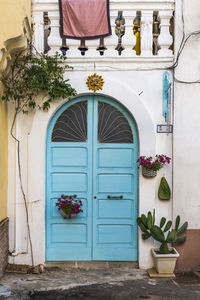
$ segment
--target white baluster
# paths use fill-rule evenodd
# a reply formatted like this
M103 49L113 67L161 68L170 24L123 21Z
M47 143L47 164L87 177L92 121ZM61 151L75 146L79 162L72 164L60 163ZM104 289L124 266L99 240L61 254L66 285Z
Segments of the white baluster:
M134 56L136 55L134 50L133 49L136 43L136 38L134 34L133 33L133 21L136 16L136 12L132 12L131 17L129 16L124 16L125 18L125 34L122 39L122 43L125 49L126 50L122 51L122 56Z
M153 40L152 33L153 15L153 11L148 10L146 11L142 11L141 16L141 56L152 56L152 50Z
M61 48L62 44L62 40L60 36L59 16L59 15L58 11L50 11L48 14L48 16L50 20L50 24L51 30L48 40L48 44L51 49L48 53L50 54L48 55L52 55Z
M33 39L33 44L35 48L36 48L39 53L44 52L44 21L43 12L34 12L33 17L34 32ZM34 52L34 49L33 50Z
M163 11L159 11L160 25L160 34L158 38L158 43L161 49L158 51L158 55L161 56L172 56L172 50L169 49L173 41L173 39L169 31L170 25L170 20L172 16L173 10L167 10Z

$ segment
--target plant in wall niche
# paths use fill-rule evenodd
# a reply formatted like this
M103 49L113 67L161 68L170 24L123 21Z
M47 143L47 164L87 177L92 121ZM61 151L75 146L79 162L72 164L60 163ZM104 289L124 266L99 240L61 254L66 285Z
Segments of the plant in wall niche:
M149 211L146 217L144 214L137 218L137 223L143 233L142 234L142 239L145 240L151 237L162 244L159 249L152 249L152 253L155 261L155 266L158 273L173 273L175 266L176 260L179 255L175 248L169 248L168 244L171 243L183 244L187 238L179 235L185 232L188 226L188 222L186 222L180 227L180 216L176 217L175 225L175 229L170 230L172 225L172 221L168 221L166 224L166 218L164 217L161 218L159 226L155 224L155 211L154 209L153 214Z
M157 171L161 169L165 164L170 164L171 157L170 159L168 156L161 154L162 155L157 155L153 158L152 156L147 157L145 156L140 156L137 162L139 166L142 166L142 173L144 177L154 177L157 175Z
M4 86L4 92L2 96L0 94L0 100L14 103L15 107L15 111L10 131L11 135L17 144L17 154L19 177L21 191L23 196L26 214L26 218L32 263L32 267L29 271L34 273L34 263L32 242L31 238L29 222L28 208L26 196L24 190L22 179L20 157L20 140L14 135L13 130L18 113L28 113L29 110L32 110L37 108L46 111L50 108L51 102L60 98L64 99L68 99L72 96L76 95L75 89L68 83L68 79L64 79L65 70L70 68L65 62L66 58L59 54L52 56L37 53L36 55L32 54L31 49L31 45L29 45L29 49L26 53L23 51L16 54L10 72L7 76L3 76L1 80ZM42 105L37 105L36 99L39 94L45 99Z
M64 218L70 218L74 217L81 212L83 212L82 208L81 210L82 205L82 201L76 199L76 195L72 196L66 195L62 195L60 196L62 197L58 198L58 202L56 202L56 205Z

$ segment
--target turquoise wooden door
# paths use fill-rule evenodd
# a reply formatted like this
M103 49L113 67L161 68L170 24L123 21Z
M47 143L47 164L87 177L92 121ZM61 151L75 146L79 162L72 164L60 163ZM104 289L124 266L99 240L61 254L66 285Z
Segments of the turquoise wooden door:
M137 166L138 143L136 126L128 112L116 102L106 97L96 95L94 96L83 96L65 104L54 116L49 125L47 135L47 167L46 214L46 261L94 260L127 261L137 261L137 228L136 224L138 191ZM55 203L60 194L75 195L83 201L83 212L73 219L64 219L57 210Z

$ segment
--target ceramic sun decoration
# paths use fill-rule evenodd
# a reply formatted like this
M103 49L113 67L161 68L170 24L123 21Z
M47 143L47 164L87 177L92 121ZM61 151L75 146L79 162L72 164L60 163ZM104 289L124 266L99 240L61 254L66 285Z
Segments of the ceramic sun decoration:
M98 75L95 72L94 74L90 76L89 75L86 83L88 86L89 90L93 90L95 92L98 90L102 90L102 86L103 88L104 82L102 76Z

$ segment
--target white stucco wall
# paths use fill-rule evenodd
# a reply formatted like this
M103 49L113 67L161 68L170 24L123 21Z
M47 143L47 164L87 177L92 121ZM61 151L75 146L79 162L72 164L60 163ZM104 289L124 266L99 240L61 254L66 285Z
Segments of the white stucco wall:
M157 219L164 216L168 219L175 218L179 213L183 222L188 220L190 229L200 229L200 224L199 214L200 210L200 192L199 188L200 168L199 156L200 150L200 141L199 137L200 127L199 117L200 113L199 97L200 93L200 84L188 84L174 83L174 100L173 104L174 120L174 134L156 134L156 124L165 124L162 115L162 76L164 71L124 71L127 67L123 65L122 71L112 71L112 66L108 65L108 71L102 71L97 68L92 70L91 63L89 71L77 71L76 68L65 75L70 78L70 82L77 91L78 95L90 93L86 85L87 76L95 72L103 76L105 83L101 94L113 97L127 108L133 116L138 126L139 142L139 155L166 154L173 158L173 163L159 171L157 177L153 179L145 179L139 171L139 215L155 208ZM65 101L58 100L52 106L48 113L40 111L29 113L28 117L24 115L18 116L16 127L16 133L21 142L21 157L23 182L28 200L31 233L35 262L35 264L45 263L45 171L46 133L49 122L54 113ZM9 135L9 171L8 194L8 215L10 219L10 250L15 256L10 257L10 262L21 264L31 264L28 242L24 204L21 194L16 166L16 151L15 144ZM193 36L186 45L180 57L178 66L174 69L175 78L185 81L194 81L200 79L200 36ZM185 33L200 30L200 20L199 16L200 6L200 0L176 0L175 27L175 53L176 55L182 38L182 27L181 4L184 4ZM152 261L150 250L153 244L151 240L142 241L139 231L139 267L144 268L152 267ZM157 194L160 178L165 175L173 192L173 199L163 202L158 199ZM9 131L12 122L13 110L12 104L9 104ZM133 68L135 63L140 68L140 63L137 59L126 69ZM154 59L152 58L150 67L154 67Z
M142 155L166 154L171 157L172 155L172 134L156 134L156 124L161 124L165 122L162 116L162 77L163 71L144 71L140 72L128 71L118 71L100 72L94 69L94 72L87 72L70 71L65 75L70 78L70 82L77 91L78 95L90 93L86 84L87 76L96 72L103 76L105 83L101 94L113 97L127 108L133 116L137 124L139 137L139 154ZM54 113L65 101L58 100L52 106L49 112L38 111L27 115L20 115L17 120L16 133L21 142L21 157L23 180L28 200L29 213L31 233L34 254L35 264L45 263L45 165L46 143L46 133L49 122ZM15 251L16 256L10 257L10 262L20 264L31 264L30 253L27 253L27 234L25 213L23 201L15 172L13 167L15 163L15 148L11 138L9 144L10 149L9 164L10 173L9 178L9 198L8 213L11 219L10 230L10 252ZM153 179L145 179L139 171L139 214L146 213L150 210L156 209L156 215L158 219L163 216L170 219L172 216L172 200L163 202L158 199L157 192L161 177L165 175L171 188L172 186L172 165L165 167L159 171L157 177ZM141 236L139 231L139 264L141 268L148 268L152 266L152 260L150 250L152 246L152 241L142 241ZM10 108L9 120L10 126L12 119L12 111Z
M200 169L200 162L199 158L200 148L200 106L199 102L200 98L200 84L185 84L175 82L174 107L174 140L173 144L174 158L174 173L173 178L174 186L174 216L180 214L182 218L182 221L189 221L189 229L200 229L200 191L199 187ZM179 60L179 63L175 70L175 77L180 80L185 81L195 81L200 79L200 35L197 35L190 38L186 44ZM184 5L183 8L184 12L185 30L186 35L191 32L200 30L200 1L196 0L183 0ZM181 4L182 1L177 1L176 8L176 53L177 53L182 35Z

